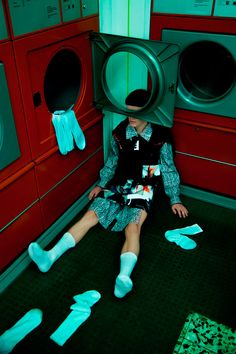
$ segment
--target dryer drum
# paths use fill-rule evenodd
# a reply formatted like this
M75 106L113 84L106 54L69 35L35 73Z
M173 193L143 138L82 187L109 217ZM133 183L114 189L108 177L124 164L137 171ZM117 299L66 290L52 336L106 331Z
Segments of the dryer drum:
M180 80L179 90L183 90L182 94L187 98L191 100L210 102L218 100L227 95L234 85L236 74L236 67L234 58L228 50L221 44L211 41L200 41L194 43L186 48L181 54L179 68L179 82Z
M53 112L57 110L66 110L75 104L79 95L81 82L81 66L80 61L78 57L72 50L68 49L63 49L56 53L54 57L51 60L48 66L45 74L44 83L44 94L46 103L50 112L54 113Z

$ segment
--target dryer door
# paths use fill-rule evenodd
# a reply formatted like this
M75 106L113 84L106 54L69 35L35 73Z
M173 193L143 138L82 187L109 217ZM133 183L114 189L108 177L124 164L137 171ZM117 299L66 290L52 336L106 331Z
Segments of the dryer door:
M125 115L129 115L132 112L132 116L139 118L158 124L169 127L173 126L173 120L176 92L176 87L178 64L179 50L178 45L161 42L93 32L91 34L93 63L94 103L97 108L115 112ZM129 85L129 71L132 66L132 62L143 66L142 70L135 72L136 78L146 72L147 87L151 90L151 96L148 102L144 107L137 111L131 111L126 108L125 103L125 97L134 89L142 88ZM116 91L116 80L123 80L124 84L124 88L122 93ZM126 89L132 86L132 89Z

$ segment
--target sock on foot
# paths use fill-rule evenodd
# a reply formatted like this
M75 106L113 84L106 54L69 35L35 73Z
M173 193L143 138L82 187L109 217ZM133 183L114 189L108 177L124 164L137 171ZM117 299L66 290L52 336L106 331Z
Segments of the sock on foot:
M75 241L72 235L68 232L63 235L63 236L58 242L50 251L46 251L42 250L40 246L36 243L31 243L28 248L28 252L30 257L36 264L41 272L47 272L58 258L70 248L75 246Z
M3 333L0 337L0 353L3 354L7 354L11 352L15 346L42 322L42 311L39 309L33 309L29 311L22 317L22 318L15 323L15 325Z
M115 296L119 298L123 298L126 294L132 290L133 286L132 279L131 281L130 276L137 261L137 256L132 252L126 252L120 255L120 272L116 279L114 293Z

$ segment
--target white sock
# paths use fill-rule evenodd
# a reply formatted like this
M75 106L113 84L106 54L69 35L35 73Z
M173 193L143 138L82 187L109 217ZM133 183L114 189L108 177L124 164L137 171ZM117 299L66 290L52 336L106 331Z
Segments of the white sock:
M68 250L76 245L76 243L72 235L68 232L67 231L57 243L51 250L47 251L42 250L40 246L36 243L31 243L28 248L29 255L31 259L35 262L41 272L47 272L58 258Z
M121 298L125 296L126 294L132 290L133 286L132 279L131 281L130 276L132 272L137 261L137 256L132 252L126 252L120 255L120 272L116 279L115 288L114 293L116 297Z
M0 337L0 353L7 354L11 352L16 345L18 343L28 334L39 325L42 321L42 311L39 309L33 309L29 311L28 311L22 318L15 323L15 325L3 333Z
M62 347L65 343L73 334L79 327L83 322L87 320L91 313L91 307L101 298L101 294L95 290L90 290L82 294L76 295L72 298L77 302L70 307L72 311L62 323L50 337L56 343Z

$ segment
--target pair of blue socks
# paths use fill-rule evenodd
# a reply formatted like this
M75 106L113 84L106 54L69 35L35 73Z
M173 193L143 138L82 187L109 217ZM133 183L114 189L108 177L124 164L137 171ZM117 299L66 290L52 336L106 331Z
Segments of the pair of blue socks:
M100 293L95 290L91 290L75 296L73 298L75 302L70 308L72 311L62 323L50 337L54 342L61 346L68 340L79 327L83 322L87 320L91 313L91 308L101 297ZM10 353L19 342L23 339L32 331L42 322L42 311L39 309L32 309L26 313L23 317L16 322L15 325L3 333L0 337L0 354L6 354Z
M55 131L59 150L61 154L65 155L74 149L74 140L77 147L81 150L85 149L86 144L85 137L80 127L74 112L71 108L66 111L62 110L53 112L52 121Z
M176 245L180 246L182 249L189 250L194 249L197 245L195 241L185 235L194 235L203 231L201 227L197 224L193 224L192 226L187 226L187 227L170 230L165 232L165 237L168 241L176 243Z

